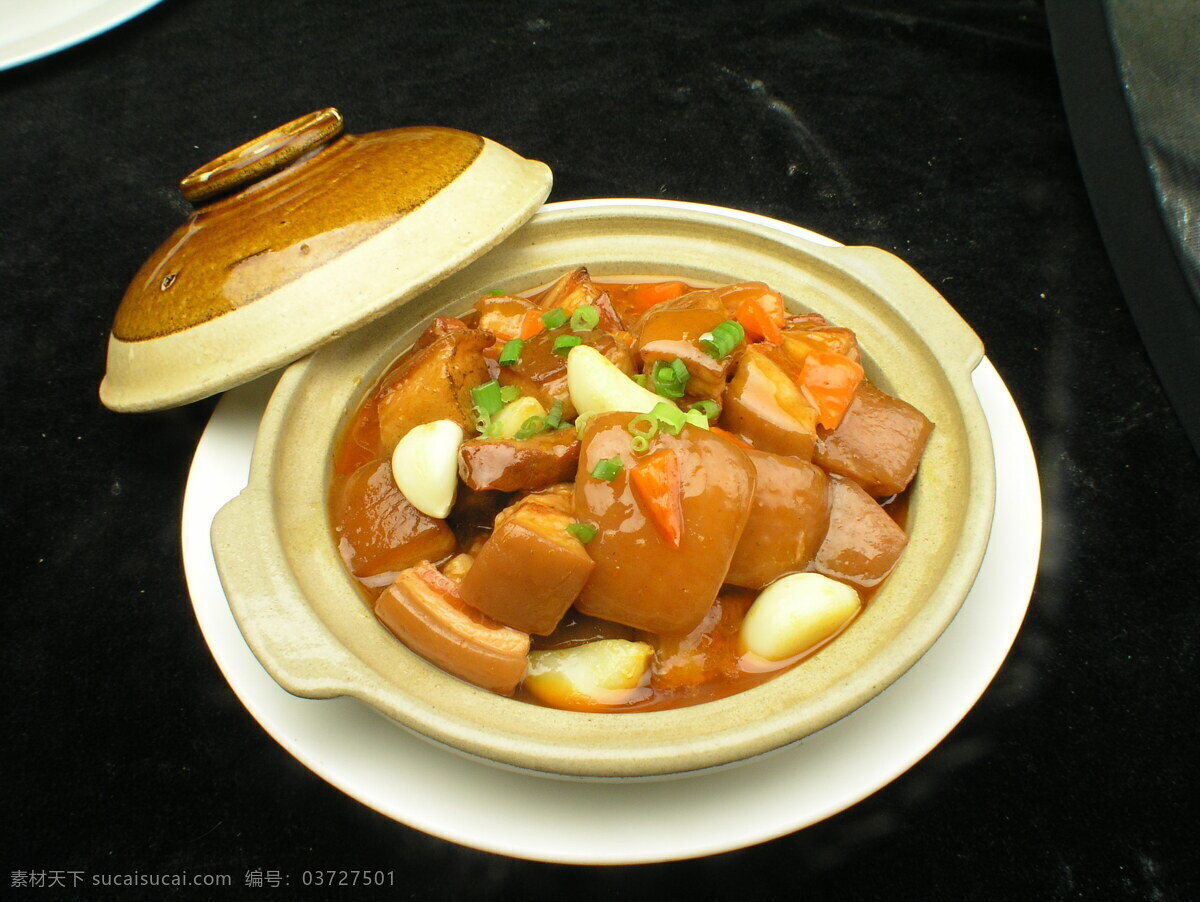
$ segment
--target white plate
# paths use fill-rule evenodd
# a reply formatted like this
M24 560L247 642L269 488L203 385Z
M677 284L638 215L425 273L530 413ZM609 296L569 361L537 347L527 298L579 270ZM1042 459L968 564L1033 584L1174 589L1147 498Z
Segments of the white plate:
M184 500L182 537L185 570L198 622L219 667L247 709L284 748L318 775L357 800L408 826L462 845L519 858L578 864L630 864L674 860L730 851L787 834L840 812L889 783L926 755L958 724L994 678L1019 630L1031 596L1040 549L1041 503L1036 467L1028 436L1013 400L990 361L984 359L973 376L993 436L997 473L996 505L991 536L979 575L956 619L928 653L899 680L861 709L801 742L743 765L682 778L651 782L593 783L546 778L504 770L431 745L353 699L301 700L281 689L258 663L238 630L217 576L208 534L216 511L245 486L257 426L275 380L272 376L224 395L198 445ZM835 243L796 229L813 240Z
M0 70L7 69L62 50L114 28L157 4L162 0L41 0L37 3L26 0L0 0Z

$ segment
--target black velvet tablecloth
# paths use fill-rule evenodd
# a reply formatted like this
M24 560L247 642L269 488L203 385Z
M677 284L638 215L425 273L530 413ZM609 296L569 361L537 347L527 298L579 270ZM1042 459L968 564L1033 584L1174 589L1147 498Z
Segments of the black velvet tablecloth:
M1200 466L1140 339L1098 229L1071 136L1045 9L1040 3L793 0L762 2L274 2L167 0L137 19L70 50L0 73L0 389L3 747L3 871L7 898L297 897L303 869L372 868L396 873L387 895L415 898L696 897L892 899L1193 899L1200 893L1196 789ZM280 747L241 705L212 659L190 606L180 555L180 506L192 454L215 400L157 414L115 415L96 399L113 312L136 268L188 212L174 185L193 168L269 128L326 105L341 108L353 133L411 124L445 124L483 134L553 167L553 200L627 196L682 199L753 211L899 254L935 285L977 331L1024 417L1037 457L1046 516L1040 573L1024 628L990 689L949 737L910 770L862 803L788 837L706 858L633 867L591 868L515 860L457 846L390 820L329 786ZM188 872L233 874L226 890L26 886L32 875ZM290 888L246 886L249 871L292 874ZM317 897L357 898L374 892L360 887Z

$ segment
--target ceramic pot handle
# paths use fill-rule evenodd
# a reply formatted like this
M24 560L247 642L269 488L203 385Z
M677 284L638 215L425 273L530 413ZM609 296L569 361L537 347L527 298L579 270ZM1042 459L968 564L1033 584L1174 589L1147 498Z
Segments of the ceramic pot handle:
M271 516L272 500L268 492L251 486L223 506L213 520L211 538L218 573L232 612L247 643L269 674L288 692L304 698L330 698L344 695L363 696L363 687L374 679L369 669L348 652L306 602L304 592L289 568L279 538L263 528Z
M322 146L341 134L344 128L344 119L336 108L327 108L306 115L276 128L226 153L189 174L180 183L180 189L185 199L196 205L254 182L289 165L300 157Z
M878 248L865 246L844 246L828 251L827 255L882 297L903 297L906 301L896 309L910 321L934 352L954 371L965 373L972 372L984 356L984 346L979 337L944 298L909 265L894 255Z

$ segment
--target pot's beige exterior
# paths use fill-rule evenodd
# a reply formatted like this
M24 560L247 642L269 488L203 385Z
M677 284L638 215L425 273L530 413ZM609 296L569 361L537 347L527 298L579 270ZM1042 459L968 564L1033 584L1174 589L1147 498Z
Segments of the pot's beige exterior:
M987 544L995 493L991 441L970 377L984 350L976 336L933 289L900 260L878 249L820 246L780 223L695 205L614 200L547 206L500 246L401 309L295 363L285 372L261 422L248 488L221 511L212 527L215 558L231 606L251 649L281 686L305 697L355 696L417 733L463 753L503 765L557 775L597 779L677 775L738 762L802 739L867 702L907 670L945 630L969 591ZM871 379L917 406L936 424L913 493L909 516L910 545L901 563L864 613L845 633L815 656L765 685L725 700L663 713L587 714L551 710L492 695L447 675L407 650L376 621L345 571L332 536L326 505L332 450L349 414L391 363L437 313L461 312L488 289L518 290L546 282L576 264L586 264L594 275L676 275L718 283L760 279L782 292L793 310L815 310L858 333Z

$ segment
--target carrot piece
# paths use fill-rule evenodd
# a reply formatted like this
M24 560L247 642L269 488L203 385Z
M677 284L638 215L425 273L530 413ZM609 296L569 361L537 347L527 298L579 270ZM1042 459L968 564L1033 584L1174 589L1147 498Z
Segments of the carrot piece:
M758 297L757 302L777 328L782 329L786 321L786 311L781 294L775 291L768 291Z
M751 449L754 447L739 436L720 427L710 425L709 430L714 434L719 435L739 446L746 449Z
M665 447L645 459L629 471L630 486L647 516L663 540L673 549L678 550L682 541L683 525L679 463L674 451Z
M641 283L630 286L625 293L625 297L631 308L637 312L644 312L656 304L679 297L688 292L689 287L681 281L668 281L655 283Z
M864 376L863 368L858 363L842 354L830 351L813 351L807 355L800 371L800 389L805 398L818 411L818 424L828 430L837 429Z
M544 311L540 309L533 309L526 312L522 321L520 330L519 339L526 340L540 333L544 329L545 325L541 318Z
M775 345L781 344L782 338L781 327L784 321L784 310L781 296L774 292L766 292L756 298L742 301L735 314L735 318L745 331L748 338L752 340L764 340Z

